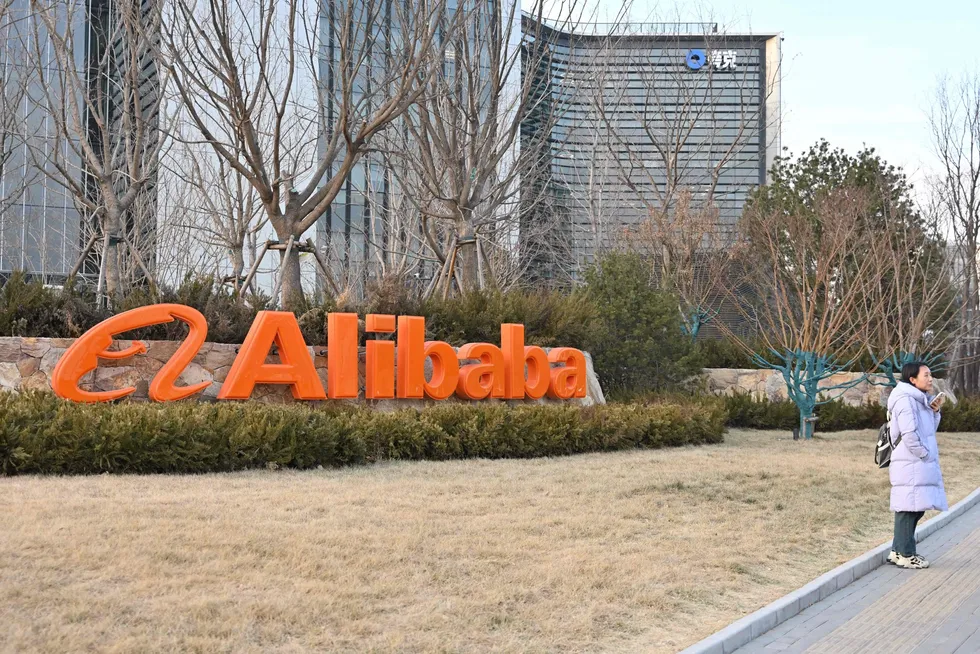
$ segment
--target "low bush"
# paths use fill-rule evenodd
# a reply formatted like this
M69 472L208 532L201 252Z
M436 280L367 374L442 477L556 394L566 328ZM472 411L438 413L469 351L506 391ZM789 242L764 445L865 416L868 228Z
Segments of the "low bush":
M47 288L39 281L32 281L20 273L14 273L0 287L0 336L71 338L79 336L96 324L116 313L156 303L175 303L190 306L201 312L208 321L208 341L224 343L241 343L258 311L269 307L268 298L260 297L241 302L231 291L209 278L186 281L174 289L162 288L152 293L147 289L137 287L118 300L114 312L99 306L91 289L70 283L61 288ZM182 340L187 328L180 320L170 323L137 330L130 335L134 338L153 340ZM322 321L313 330L304 330L304 335L312 338L311 344L325 344Z
M790 430L799 426L799 412L795 404L789 400L773 402L766 399L754 399L751 395L739 394L725 398L725 405L729 416L728 427L759 429L783 429ZM861 406L851 406L839 399L817 406L815 413L817 418L816 431L832 432L845 430L878 428L885 419L885 409L876 404L868 404Z
M705 368L738 369L758 369L759 365L753 361L750 354L731 340L726 338L712 338L700 337L695 342L695 347ZM765 351L763 348L758 351Z
M790 401L771 402L765 399L757 400L748 395L742 394L724 398L725 409L728 415L728 426L736 428L767 429L793 429L799 425L799 413L795 405ZM817 418L816 431L832 432L845 430L876 429L886 420L886 409L876 403L870 403L860 406L850 406L839 400L816 407ZM956 405L948 404L944 410L939 432L980 432L980 399L962 399Z
M980 399L961 399L957 404L953 405L948 404L943 410L943 415L938 429L942 432L980 432Z
M772 402L765 398L758 400L747 394L737 394L724 398L725 405L728 415L728 426L738 428L763 429L791 429L799 425L799 413L797 407L791 401ZM818 420L817 429L823 428L822 424Z
M199 473L270 467L308 468L345 466L387 460L439 460L473 458L519 458L568 455L577 453L718 443L722 441L726 416L722 402L662 402L645 405L603 405L586 408L567 405L530 405L448 404L389 412L347 405L265 405L257 403L79 404L61 400L50 394L28 392L20 394L0 393L0 474Z

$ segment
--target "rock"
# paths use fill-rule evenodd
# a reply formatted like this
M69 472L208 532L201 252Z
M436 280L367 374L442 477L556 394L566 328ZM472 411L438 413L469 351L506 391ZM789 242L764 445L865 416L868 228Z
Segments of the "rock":
M14 338L0 338L0 363L4 364L0 376L0 386L7 388L27 388L50 389L50 376L66 349L75 343L74 339ZM143 341L148 353L125 359L100 359L98 368L86 374L78 383L81 389L93 392L116 390L129 387L136 388L133 399L146 399L149 383L182 344L178 341ZM205 343L196 357L177 381L178 387L205 382L213 382L196 398L212 402L217 396L237 356L236 345ZM590 353L585 352L587 397L573 400L568 403L585 406L606 402ZM259 385L252 396L255 400L268 403L294 403L289 387L280 385ZM327 391L327 365L326 348L318 346L307 348L323 387ZM344 404L364 404L363 393L366 370L366 348L358 348L358 380L362 396L355 400L344 400ZM381 404L373 402L369 404L383 410L395 410L440 403L421 401L392 400ZM115 352L130 348L134 341L119 338L109 348ZM432 378L432 363L427 359L423 368L426 379ZM277 354L266 358L266 363L280 363ZM730 375L729 371L721 371L721 380ZM501 400L488 400L487 404L501 404ZM522 401L509 401L509 405L520 405ZM525 403L548 404L548 400ZM451 397L447 402L464 402Z
M52 389L48 377L42 372L38 371L29 377L24 379L21 384L21 388L25 390L42 391L51 391Z
M595 372L592 357L587 351L585 355L587 366L587 402L583 402L583 406L589 406L593 404L606 404L603 392L601 388L600 381Z
M765 383L765 392L768 400L775 402L781 401L787 398L787 391L785 381L781 372L777 371L771 371Z
M164 363L149 356L141 355L130 360L130 365L136 368L145 378L150 379L163 367Z
M730 389L738 384L738 371L733 369L707 369L706 372L708 376L708 388L713 391Z
M41 358L53 347L48 339L28 338L24 338L21 342L21 350L24 355L32 357Z
M21 342L20 338L6 338L0 338L0 361L5 362L16 362L22 357Z
M21 376L24 379L31 377L34 373L38 371L40 366L40 359L30 356L18 361L17 366Z
M149 395L148 391L150 382L146 379L139 379L134 383L135 391L130 397L132 399L148 399Z
M21 389L21 374L18 368L17 364L9 362L0 362L0 389L11 391L17 391Z
M177 341L151 341L147 343L148 347L148 356L165 363L170 359L182 343Z
M205 368L195 363L191 363L178 378L176 386L188 386L198 384L204 382L213 382L213 375Z
M94 386L99 391L104 391L117 390L129 387L136 387L140 381L145 381L139 371L133 366L128 367L98 368L95 372Z
M72 346L76 339L70 338L54 338L52 339L48 339L48 342L52 348L56 348L64 350Z
M40 370L44 372L50 376L61 357L64 353L66 349L53 346L41 359Z
M222 368L230 367L233 363L237 355L235 351L235 346L227 345L222 344L220 348L216 346L204 357L203 366L208 369L213 371Z
M852 406L859 406L863 405L867 397L865 389L861 389L859 385L844 392L843 396L841 396L845 404Z

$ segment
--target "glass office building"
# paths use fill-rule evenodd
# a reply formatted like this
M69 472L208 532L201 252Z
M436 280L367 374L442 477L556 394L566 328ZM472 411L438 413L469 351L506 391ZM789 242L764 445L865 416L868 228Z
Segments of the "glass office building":
M526 237L550 242L526 245L535 253L534 269L541 278L578 277L599 251L614 246L625 230L657 211L669 211L683 191L694 203L712 207L721 231L734 225L752 188L766 182L767 171L780 150L780 36L776 34L724 34L711 24L631 24L612 27L597 25L572 33L542 25L525 15L525 34L538 34L537 40L526 39L526 74L535 76L538 100L529 113L522 131L525 142L547 137L541 176L528 182L530 205L523 218Z
M50 178L55 172L51 161L57 156L78 170L80 164L64 140L58 138L55 125L44 109L37 106L37 100L43 96L33 65L38 18L32 14L29 0L14 0L0 25L0 65L3 77L2 102L3 150L0 154L0 276L19 270L51 278L67 274L78 254L82 218L70 195L63 186ZM42 64L47 71L56 71L58 64L50 48L40 47ZM84 53L78 53L79 66L84 63ZM66 25L67 16L61 15L58 22Z
M99 191L66 135L59 132L47 104L64 99L63 76L55 50L47 40L44 25L28 0L13 0L0 23L0 67L3 84L0 117L3 133L0 143L0 276L19 270L50 283L61 283L72 269L91 234L91 222L66 186L62 170L98 204ZM112 0L75 0L55 6L55 24L62 36L72 27L73 63L88 91L106 99L103 115L109 124L108 132L122 140L124 130L117 106L122 102L116 78L130 53L115 24ZM133 242L152 240L155 227L155 169L126 223ZM155 64L147 58L142 63L139 92L143 110L152 113L159 86ZM82 123L91 126L86 140L99 152L101 136L85 103L78 101ZM99 261L93 254L81 268L82 274L98 275ZM147 114L151 127L150 146L155 139L156 116ZM153 267L152 247L144 257L148 266ZM37 67L38 62L44 71L44 88ZM143 0L144 11L154 0Z

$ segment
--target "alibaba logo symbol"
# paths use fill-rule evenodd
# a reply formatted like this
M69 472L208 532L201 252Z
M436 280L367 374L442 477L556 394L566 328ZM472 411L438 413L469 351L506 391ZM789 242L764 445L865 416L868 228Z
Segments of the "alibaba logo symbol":
M208 387L210 381L184 387L175 386L176 380L199 351L207 336L207 321L200 312L188 306L176 304L160 304L135 309L109 318L87 332L73 343L59 361L52 374L52 388L60 397L79 402L103 402L116 400L134 393L136 389L131 387L105 392L91 392L82 390L77 386L81 378L97 368L99 359L119 360L146 353L146 346L138 341L125 350L114 351L107 349L112 345L113 336L132 330L172 322L177 318L189 325L189 333L177 351L155 376L149 388L149 398L160 402L184 399Z

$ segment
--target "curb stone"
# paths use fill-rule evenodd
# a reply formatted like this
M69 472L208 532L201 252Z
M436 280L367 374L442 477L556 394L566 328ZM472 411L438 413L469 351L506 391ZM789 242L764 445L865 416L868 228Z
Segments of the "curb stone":
M729 654L798 614L805 609L885 564L891 548L891 540L876 548L830 571L796 591L741 619L709 637L683 650L680 654ZM922 541L980 503L980 487L947 511L931 519L917 528L915 535L917 543Z

